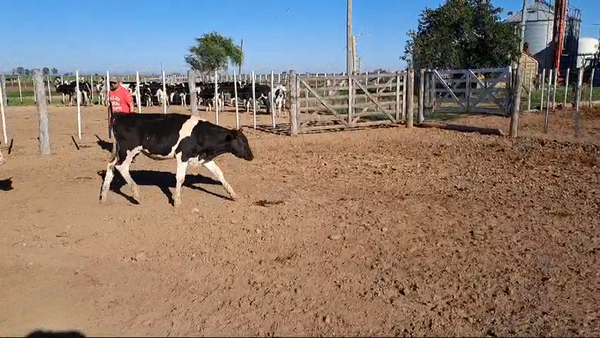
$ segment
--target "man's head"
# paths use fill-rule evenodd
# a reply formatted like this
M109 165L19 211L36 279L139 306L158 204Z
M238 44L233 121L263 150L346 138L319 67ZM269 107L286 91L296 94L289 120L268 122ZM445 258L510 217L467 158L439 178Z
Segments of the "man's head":
M121 82L121 80L119 76L118 76L112 75L114 76L110 76L109 83L111 90L116 90L120 84Z

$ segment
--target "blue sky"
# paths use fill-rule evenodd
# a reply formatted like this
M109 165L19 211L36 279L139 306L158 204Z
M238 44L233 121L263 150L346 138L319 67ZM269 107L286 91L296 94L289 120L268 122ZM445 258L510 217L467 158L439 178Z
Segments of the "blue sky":
M301 72L342 72L345 68L346 0L223 0L219 1L199 0L77 0L1 0L3 28L0 32L0 71L7 71L18 66L29 68L49 66L58 68L61 73L78 69L82 73L109 71L123 73L138 70L142 73L160 72L160 63L166 72L183 72L186 68L183 58L195 38L211 31L217 31L238 41L243 38L246 58L243 70L262 73L292 69ZM406 65L399 58L403 51L408 28L416 28L419 13L426 7L438 7L444 0L353 0L353 16L354 34L360 36L357 40L358 55L363 57L363 70L382 68L396 70ZM600 26L589 25L600 22L600 0L570 0L570 4L583 10L582 36L598 37ZM493 0L494 5L505 8L505 12L520 10L522 0Z

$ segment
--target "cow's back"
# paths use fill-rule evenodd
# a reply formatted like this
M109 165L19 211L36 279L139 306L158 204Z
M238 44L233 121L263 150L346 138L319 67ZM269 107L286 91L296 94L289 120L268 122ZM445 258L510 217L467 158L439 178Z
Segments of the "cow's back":
M167 156L178 142L180 136L179 134L185 122L189 120L191 116L180 114L125 114L115 113L113 120L113 133L121 148L129 150L133 149L139 146L146 152L154 155Z

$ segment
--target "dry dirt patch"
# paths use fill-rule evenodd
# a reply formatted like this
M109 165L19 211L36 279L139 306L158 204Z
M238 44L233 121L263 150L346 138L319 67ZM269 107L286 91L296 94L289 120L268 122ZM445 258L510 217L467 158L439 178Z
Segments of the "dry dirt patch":
M76 133L76 108L51 108L52 157L37 156L37 120L33 108L9 108L8 125L16 141L0 173L0 180L11 179L12 190L0 192L2 203L0 277L0 335L24 335L35 329L78 330L87 335L420 335L599 335L599 244L600 184L598 162L600 152L592 132L598 122L588 115L585 141L569 136L568 116L552 115L550 136L539 138L540 114L522 116L523 138L515 141L502 137L435 129L395 128L286 137L247 130L256 158L248 163L227 155L217 160L241 200L232 203L206 170L190 169L183 193L183 207L174 210L167 197L174 189L174 162L157 162L140 156L132 168L132 176L141 186L141 202L136 206L127 199L131 191L122 187L122 196L111 190L107 205L98 204L98 194L109 153L96 143L107 138L104 108L84 108L84 147L76 152L70 137ZM507 130L508 120L496 118L468 118L454 122ZM230 126L235 119L227 113L219 119ZM242 123L249 124L252 119L244 115Z

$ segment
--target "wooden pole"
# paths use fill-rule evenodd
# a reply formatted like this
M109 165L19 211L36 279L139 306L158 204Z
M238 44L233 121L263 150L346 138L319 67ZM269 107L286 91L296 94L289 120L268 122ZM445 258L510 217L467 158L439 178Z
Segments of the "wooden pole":
M253 111L253 126L255 130L257 125L256 108L256 104L255 85L255 75L254 71L251 72L252 82L252 91Z
M43 76L40 70L34 70L34 74L33 78L36 90L33 96L39 96L39 99L37 99L37 106L39 121L39 140L40 150L43 155L47 155L51 154L50 142L49 137L49 132L48 111L45 96L44 86L43 81Z
M111 107L110 106L110 88L109 79L110 79L109 75L109 71L107 71L105 80L104 85L106 89L106 98L107 106ZM111 108L107 109L108 115L108 135L109 139L112 139L111 120L111 116L110 109Z
M94 77L92 74L90 77L90 83L91 89L90 87L91 93L91 105L94 105Z
M215 90L214 94L215 100L215 124L219 125L219 106L218 87L218 75L216 70L215 69L214 76L214 80Z
M1 75L0 82L0 84L2 88L2 96L1 98L5 106L8 106L8 98L6 88L6 83L5 76L3 75Z
M593 108L593 88L595 72L595 67L593 67L591 71L590 79L590 83L589 102L589 107L592 108Z
M533 76L533 68L529 73L529 77L528 96L528 100L527 111L531 111L531 96L533 88L533 84L532 80Z
M559 70L557 67L554 71L553 77L552 82L553 80L553 85L552 87L553 89L552 94L552 110L554 111L556 108L556 98L557 84L559 72Z
M566 109L568 92L570 75L570 68L567 68L567 70L565 80L564 100L563 103L563 109Z
M288 80L290 99L289 117L290 125L290 135L294 136L298 135L299 131L297 106L297 102L299 95L299 82L297 74L293 70L289 75Z
M198 109L196 87L195 88L196 80L195 71L193 70L188 70L188 84L190 92L189 94L190 96L190 103L191 115L194 116L198 116Z
M2 125L4 141L5 144L8 143L8 139L7 132L6 123L5 110L4 99L0 100L0 112L2 121ZM4 97L4 91L1 85L0 87L0 97Z
M17 77L19 91L20 101L21 104L23 104L22 88L21 83L20 76Z
M404 71L403 74L403 78L402 99L402 103L401 120L406 123L407 100L407 91L408 75L408 71Z
M412 128L413 126L414 108L414 70L413 68L409 68L408 73L408 80L407 78L408 84L407 93L408 105L407 110L406 127L408 128Z
M238 100L237 81L236 74L235 71L233 75L234 87L235 106L236 122L236 128L238 129L240 128L239 109L238 104Z
M65 99L65 95L66 94L62 93L62 101L61 101L64 105ZM64 84L64 79L62 74L61 77L61 84ZM107 87L108 85L108 77L107 79Z
M347 59L346 70L348 78L348 96L349 94L348 103L348 122L350 126L353 126L354 98L353 77L354 73L354 55L352 46L353 46L352 39L353 35L352 0L347 0L347 28L346 37Z
M76 72L76 90L77 106L77 110L78 130L78 137L81 141L81 108L80 95L81 97L79 82L79 73L77 69Z
M418 125L422 124L424 121L424 103L425 73L425 69L421 69L420 71L419 92L418 100L419 98L418 117Z
M394 122L398 123L400 121L401 113L402 106L400 100L400 92L401 78L399 74L397 74L396 79L395 97L396 101L395 110L395 117L396 121Z
M580 112L580 105L582 90L584 68L583 66L579 68L578 79L576 87L575 106L574 122L575 132L575 137L580 137L582 134L582 128Z
M136 97L138 108L138 113L142 113L141 92L140 94L140 84L139 71L136 71Z
M544 93L546 77L546 71L547 70L543 69L541 79L541 89L540 106L540 110L544 109L543 108L544 98Z
M545 134L548 133L549 114L550 104L550 94L552 86L552 84L553 70L551 69L549 70L548 79L548 86L546 103L546 107L544 121L543 131Z
M50 84L49 77L50 76L47 76L47 83L49 98L49 102L51 105L52 101L52 97Z
M276 128L276 118L274 106L274 74L272 70L271 72L270 85L270 103L271 109L272 123L272 127L275 128Z
M163 69L162 74L162 80L163 98L162 97L163 105L163 114L167 114L167 103L168 97L167 99L166 85L165 72ZM162 69L162 64L161 67Z
M514 80L514 87L512 87L512 103L510 115L510 132L509 130L510 137L516 138L518 135L519 115L520 111L521 96L523 84L524 72L521 64L523 47L524 47L525 37L525 30L526 16L525 16L527 4L527 0L523 0L521 20L519 27L520 38L519 41L519 50L518 57L516 61L516 77ZM508 68L508 73L512 75L512 70L510 66Z

